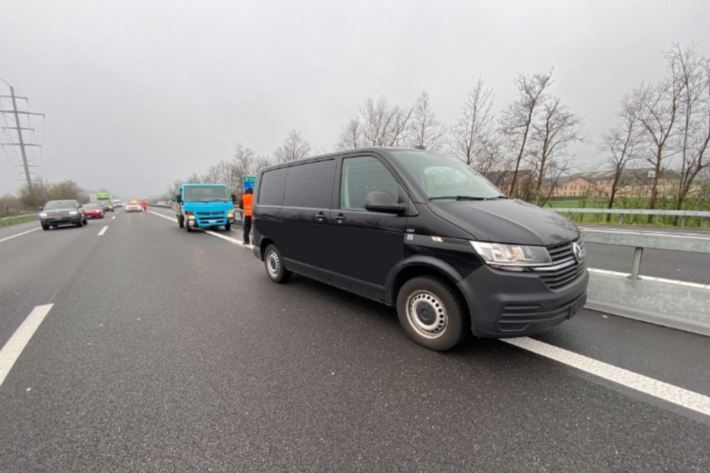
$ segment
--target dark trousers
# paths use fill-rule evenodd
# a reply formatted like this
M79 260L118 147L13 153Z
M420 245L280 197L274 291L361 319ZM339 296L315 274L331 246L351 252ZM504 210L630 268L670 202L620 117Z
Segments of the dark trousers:
M244 243L249 244L250 242L250 235L252 224L252 217L250 216L245 216L244 218L243 231L244 229L243 238Z

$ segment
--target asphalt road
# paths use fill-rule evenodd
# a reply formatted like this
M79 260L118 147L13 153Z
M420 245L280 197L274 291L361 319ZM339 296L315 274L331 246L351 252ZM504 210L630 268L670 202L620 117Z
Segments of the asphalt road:
M33 232L4 241L6 237L33 229L37 223L0 230L0 346L5 344L36 305L54 304L0 387L0 472L224 471L444 471L677 472L710 470L710 417L687 405L671 402L501 341L472 339L451 353L439 354L422 349L405 338L392 309L298 276L287 285L273 285L250 250L203 232L186 233L174 222L154 214L118 214L114 220L92 221L87 227ZM559 327L533 339L664 383L663 389L681 388L707 399L710 394L710 339L585 310ZM238 238L236 232L221 232L222 237Z

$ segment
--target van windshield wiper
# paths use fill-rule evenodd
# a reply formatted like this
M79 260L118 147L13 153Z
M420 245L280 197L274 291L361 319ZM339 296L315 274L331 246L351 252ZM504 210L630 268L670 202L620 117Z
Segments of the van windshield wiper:
M451 199L459 201L468 200L479 201L483 200L487 200L487 198L483 197L467 196L463 195L459 195L457 196L442 196L430 197L429 199L430 201L437 200L449 200Z

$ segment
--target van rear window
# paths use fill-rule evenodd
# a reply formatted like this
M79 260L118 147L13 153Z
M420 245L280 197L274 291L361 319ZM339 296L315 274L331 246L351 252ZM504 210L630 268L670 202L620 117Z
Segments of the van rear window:
M263 173L259 187L257 203L261 205L283 206L284 202L284 193L288 168L281 168Z
M289 167L286 186L284 207L330 208L336 163L335 159L320 161Z

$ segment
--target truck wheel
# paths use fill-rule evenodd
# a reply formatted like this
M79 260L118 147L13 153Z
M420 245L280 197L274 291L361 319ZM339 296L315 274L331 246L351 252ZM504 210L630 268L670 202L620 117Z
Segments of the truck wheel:
M231 223L227 223L225 226L225 230L228 231L230 231L231 227Z
M456 346L468 336L470 323L470 317L460 296L449 283L436 277L424 276L413 278L405 283L400 290L397 299L397 310L400 322L406 334L414 341L422 346L435 351L446 351Z
M289 280L292 273L284 268L280 253L274 245L269 245L264 254L264 260L267 274L272 281L278 283L285 283Z
M182 217L177 217L178 223L180 228L183 228L184 226L184 218Z

